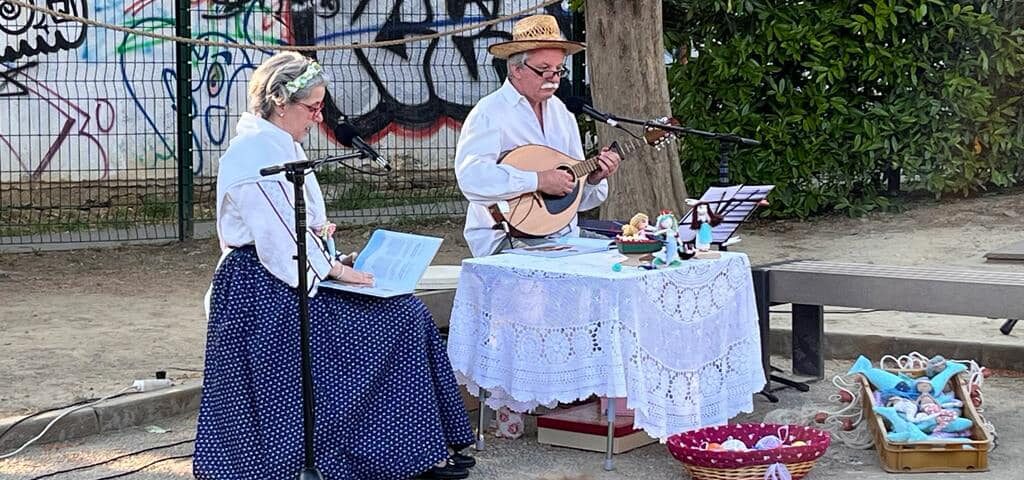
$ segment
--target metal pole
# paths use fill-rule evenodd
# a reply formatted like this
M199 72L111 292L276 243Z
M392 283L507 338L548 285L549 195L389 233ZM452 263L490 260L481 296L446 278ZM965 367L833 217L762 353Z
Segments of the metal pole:
M308 299L306 236L306 208L304 196L304 180L308 170L300 167L286 171L286 177L294 186L295 229L297 248L296 254L298 282L297 290L300 321L300 337L303 414L304 468L299 474L299 480L322 480L322 476L315 466L314 438L315 434L315 399L312 370L310 336L310 325Z
M607 397L607 420L608 424L607 429L606 457L604 463L604 470L609 471L614 470L614 461L613 457L614 453L614 439L616 412L616 398L611 397Z
M194 236L193 189L192 103L191 79L191 45L179 42L176 46L177 87L176 91L177 137L176 147L177 157L177 185L178 237L181 242ZM184 38L191 38L190 0L176 0L176 36Z

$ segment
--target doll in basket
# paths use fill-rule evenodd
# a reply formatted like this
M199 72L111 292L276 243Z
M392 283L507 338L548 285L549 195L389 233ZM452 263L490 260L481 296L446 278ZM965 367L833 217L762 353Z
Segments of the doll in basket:
M649 225L649 217L643 213L638 213L633 216L628 224L622 226L622 232L618 240L627 241L632 241L639 242L651 240L650 235L654 232L654 228Z

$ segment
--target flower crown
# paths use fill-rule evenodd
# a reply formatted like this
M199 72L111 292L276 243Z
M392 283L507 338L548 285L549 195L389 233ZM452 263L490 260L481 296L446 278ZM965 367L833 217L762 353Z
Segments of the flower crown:
M291 95L306 87L309 82L323 71L322 67L316 61L311 61L302 74L296 78L286 83L285 88Z

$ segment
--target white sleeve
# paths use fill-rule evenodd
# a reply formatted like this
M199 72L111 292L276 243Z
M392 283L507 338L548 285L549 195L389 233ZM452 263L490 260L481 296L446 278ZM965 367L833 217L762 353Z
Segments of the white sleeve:
M537 190L537 173L518 169L497 163L500 153L501 135L496 122L480 112L471 112L463 125L457 147L455 169L458 184L464 195L469 201L488 205Z
M607 179L603 179L596 185L592 185L584 179L584 183L583 194L578 211L586 211L598 207L606 200L608 192L608 184ZM581 136L577 127L569 129L570 139L570 143L575 153L575 158L583 159L584 155ZM575 117L569 116L570 120L574 125Z
M584 211L589 210L597 207L601 205L607 197L608 191L608 184L607 179L603 179L596 185L592 185L584 179L583 196L578 211Z
M228 200L236 203L244 224L250 229L260 261L273 275L295 289L298 285L295 259L296 251L294 225L293 186L277 179L242 184L232 188L228 195ZM331 267L331 260L322 243L311 227L307 226L306 233L306 242L307 264L305 273L310 296L315 295L319 281L326 279Z

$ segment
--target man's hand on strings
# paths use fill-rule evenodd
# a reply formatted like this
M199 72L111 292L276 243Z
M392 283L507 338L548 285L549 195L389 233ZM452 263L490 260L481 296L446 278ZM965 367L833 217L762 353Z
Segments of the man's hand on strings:
M602 180L610 176L618 169L621 158L616 152L607 147L603 148L598 156L599 169L591 173L587 178L587 182L592 185L596 185Z
M567 171L559 169L553 169L544 171L538 172L538 191L551 195L560 196L564 196L573 190L576 185L572 175Z

